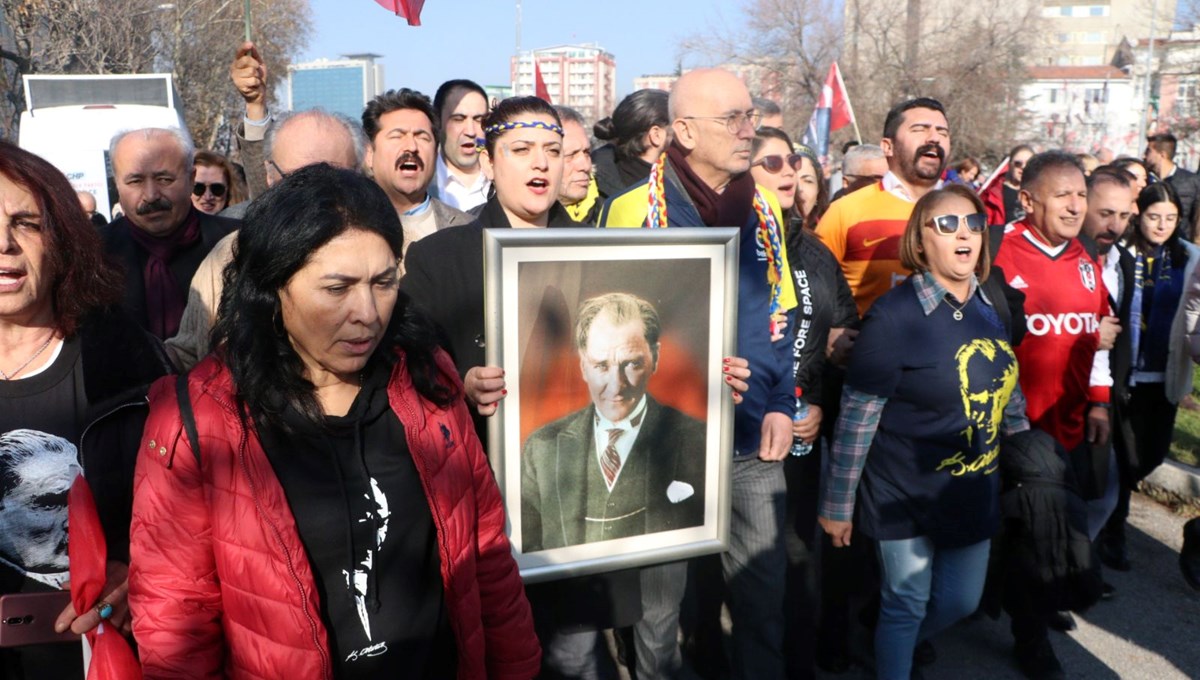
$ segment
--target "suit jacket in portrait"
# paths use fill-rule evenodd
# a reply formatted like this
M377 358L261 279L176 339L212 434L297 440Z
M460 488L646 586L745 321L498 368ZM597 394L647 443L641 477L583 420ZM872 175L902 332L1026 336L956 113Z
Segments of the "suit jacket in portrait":
M647 396L645 420L610 494L600 481L605 496L637 499L637 531L588 538L589 499L593 516L606 499L588 498L589 476L594 490L600 470L594 439L595 407L591 406L541 427L530 436L522 449L522 552L559 548L597 540L653 533L701 525L704 521L705 445L705 424Z

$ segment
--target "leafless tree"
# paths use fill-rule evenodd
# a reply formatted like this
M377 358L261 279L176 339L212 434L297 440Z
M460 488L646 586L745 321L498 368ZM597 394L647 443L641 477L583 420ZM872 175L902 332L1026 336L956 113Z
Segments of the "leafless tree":
M243 36L243 3L235 0L35 0L0 0L0 82L5 98L0 105L3 137L15 138L20 113L24 106L20 77L32 73L94 74L172 72L189 129L199 146L217 146L223 124L241 110L240 100L229 82L228 67ZM308 0L252 0L254 36L273 82L286 72L286 66L305 44L311 31L311 11Z
M949 0L910 0L906 3L890 3L877 0L852 0L847 6L850 24L862 27L855 33L846 33L851 57L845 68L847 85L864 128L880 135L885 112L896 102L914 96L933 96L945 104L951 125L954 154L990 157L1013 144L1022 114L1020 87L1028 78L1027 68L1032 57L1043 49L1044 37L1040 24L1041 3L1028 0L976 0L966 3Z
M1014 138L1021 113L1020 86L1027 78L1029 59L1045 46L1040 21L1041 3L1036 0L845 0L841 4L825 0L747 0L742 6L742 22L685 39L681 45L682 54L705 56L708 63L755 64L777 73L784 86L782 100L789 131L798 131L806 124L832 61L838 60L863 137L866 142L878 141L887 110L898 101L915 96L933 96L946 104L953 134L954 155L992 156L987 151L1007 148ZM841 131L834 142L850 137L849 131Z
M743 21L726 22L723 17L718 17L719 26L684 39L679 46L681 57L706 63L732 66L744 74L754 95L776 99L784 110L785 128L790 132L798 132L808 123L807 118L822 89L830 64L838 55L842 37L842 15L835 0L744 0L738 14Z

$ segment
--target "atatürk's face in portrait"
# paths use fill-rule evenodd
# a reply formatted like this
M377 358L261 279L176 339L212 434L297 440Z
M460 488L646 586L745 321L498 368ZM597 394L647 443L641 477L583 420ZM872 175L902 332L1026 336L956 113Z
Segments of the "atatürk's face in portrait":
M0 528L0 557L12 564L31 572L52 573L67 569L67 494L74 479L80 472L74 445L58 437L34 430L13 430L0 437Z
M583 377L588 386L590 397L598 412L612 423L628 418L646 393L648 380L657 369L657 347L653 347L646 341L644 324L639 318L615 324L610 314L602 313L592 322L585 347L580 350L580 364Z

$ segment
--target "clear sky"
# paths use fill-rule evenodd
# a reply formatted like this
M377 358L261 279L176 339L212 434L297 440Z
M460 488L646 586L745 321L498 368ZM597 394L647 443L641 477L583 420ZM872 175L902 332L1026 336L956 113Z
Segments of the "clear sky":
M301 61L337 57L341 54L371 52L383 55L386 87L411 87L431 95L444 80L466 77L486 85L509 85L509 58L514 54L516 42L516 0L426 0L419 27L411 27L372 0L311 0L314 30L307 49L301 55ZM678 44L685 36L701 33L737 16L742 0L554 0L522 0L522 49L527 50L569 43L596 43L616 57L618 97L631 92L633 78L644 74L673 72L676 68Z

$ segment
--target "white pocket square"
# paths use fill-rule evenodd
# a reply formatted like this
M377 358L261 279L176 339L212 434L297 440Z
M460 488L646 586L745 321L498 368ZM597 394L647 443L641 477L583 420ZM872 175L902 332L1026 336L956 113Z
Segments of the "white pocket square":
M694 495L695 491L692 485L685 482L678 481L674 481L668 486L667 493L668 499L673 503L678 503Z

